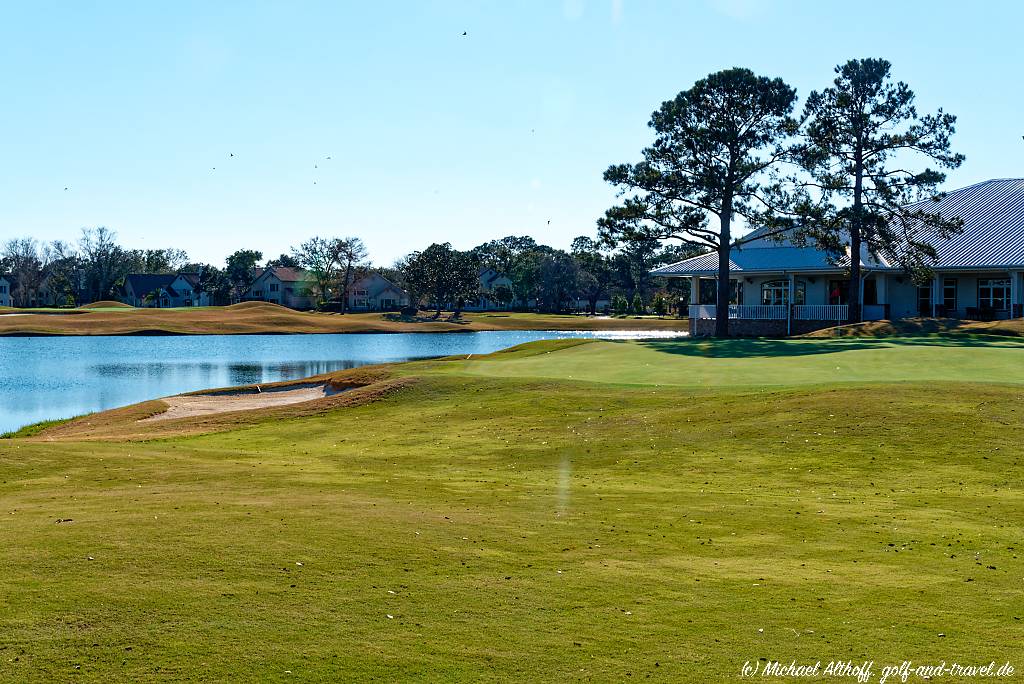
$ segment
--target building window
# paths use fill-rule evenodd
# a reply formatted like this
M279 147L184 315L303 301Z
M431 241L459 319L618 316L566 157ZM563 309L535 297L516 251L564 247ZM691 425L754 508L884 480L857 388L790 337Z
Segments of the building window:
M948 316L957 310L957 279L953 278L945 278L943 281L943 307Z
M279 290L279 285L275 283L270 283L268 288L269 292L278 292Z
M1000 310L1007 310L1010 296L1010 282L1009 278L987 278L978 280L978 288L979 308L983 309Z
M919 315L924 316L931 316L933 312L932 299L932 286L931 283L924 285L917 286L917 307Z
M761 301L762 305L788 305L789 288L790 284L788 280L775 280L763 283L761 287ZM802 281L796 281L794 288L794 297L796 305L801 305L805 303L806 284Z

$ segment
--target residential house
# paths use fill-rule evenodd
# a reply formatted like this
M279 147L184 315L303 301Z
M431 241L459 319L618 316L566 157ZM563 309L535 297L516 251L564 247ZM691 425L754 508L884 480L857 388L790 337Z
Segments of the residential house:
M1021 317L1024 300L1024 179L995 179L950 192L938 204L929 200L911 207L964 220L963 231L952 236L919 235L937 251L931 281L917 285L898 265L873 257L865 250L860 256L862 271L862 319L869 320L913 317L1002 318ZM837 261L819 248L797 246L791 240L760 236L765 231L755 231L732 250L730 268L733 297L729 308L730 330L737 335L771 335L796 334L833 325L848 319L847 305L849 253ZM716 316L715 296L718 261L716 253L708 253L654 270L652 275L691 279L690 326L692 335L711 334Z
M407 292L379 274L374 272L370 272L354 280L349 287L347 309L353 311L382 311L397 310L410 304L410 296Z
M199 289L200 275L196 273L182 273L178 274L129 274L125 279L121 301L136 307L159 308L209 306L209 295Z
M0 276L0 306L7 307L12 307L11 290L11 283L8 279L1 275Z
M499 310L508 308L508 304L502 304L495 299L495 293L498 288L505 288L512 292L512 281L506 274L502 273L491 267L483 267L479 273L479 299L475 302L469 303L463 308L470 311Z
M249 301L262 301L277 304L295 309L311 309L316 306L315 281L309 274L299 268L279 267L263 268L243 298Z

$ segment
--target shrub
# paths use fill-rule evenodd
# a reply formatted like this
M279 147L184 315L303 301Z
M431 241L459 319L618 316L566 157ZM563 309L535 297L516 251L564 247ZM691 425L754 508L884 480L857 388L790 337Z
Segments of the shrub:
M660 317L662 317L666 315L668 311L668 306L667 302L662 294L658 293L654 298L652 305L654 313Z
M634 296L632 302L632 311L634 314L641 315L646 313L646 307L644 306L642 298L638 291Z

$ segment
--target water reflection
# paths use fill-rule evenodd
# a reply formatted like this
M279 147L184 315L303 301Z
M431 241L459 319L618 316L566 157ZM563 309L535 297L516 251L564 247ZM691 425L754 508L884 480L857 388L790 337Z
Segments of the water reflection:
M532 331L496 331L455 334L436 333L262 336L136 337L78 337L0 338L0 432L42 420L69 417L179 393L208 388L288 380L372 364L453 355L484 354L534 340L577 337L637 338L637 333L604 333Z

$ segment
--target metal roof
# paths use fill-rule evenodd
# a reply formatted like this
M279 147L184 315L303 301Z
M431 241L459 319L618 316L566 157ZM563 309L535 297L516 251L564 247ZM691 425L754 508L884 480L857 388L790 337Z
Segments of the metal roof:
M936 248L937 257L932 267L941 270L1024 267L1024 179L996 179L948 192L938 204L929 200L910 205L911 209L920 208L949 217L960 217L964 222L964 231L947 239L935 234L921 233L918 238ZM758 237L765 229L758 229L746 236L747 242L731 250L730 271L736 273L819 272L839 272L849 264L848 255L841 257L837 264L825 251L812 247L797 247L787 240ZM673 276L716 275L718 266L718 253L711 252L653 270L652 275ZM895 267L874 258L862 250L861 263L867 269L889 269Z
M1024 178L1012 179L994 179L949 192L939 203L928 201L910 205L910 208L919 208L948 217L960 217L964 222L964 231L945 240L934 234L920 236L936 249L937 257L934 267L940 269L1024 266Z

